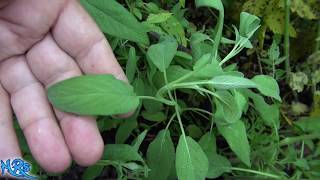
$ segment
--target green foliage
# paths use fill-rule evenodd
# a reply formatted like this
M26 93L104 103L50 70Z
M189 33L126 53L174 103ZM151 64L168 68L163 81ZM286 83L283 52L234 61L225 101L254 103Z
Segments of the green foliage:
M195 0L196 9L191 2L182 0L176 1L171 0L146 2L141 0L131 0L123 1L81 0L82 4L95 20L103 32L107 34L110 43L120 63L125 70L129 83L122 82L111 75L86 75L57 83L48 89L49 100L57 109L82 115L103 116L98 120L99 131L109 134L116 144L107 144L102 159L94 165L86 169L82 176L83 179L93 179L108 171L116 172L116 176L110 178L127 179L182 179L199 180L209 178L271 178L282 179L319 178L319 162L315 159L320 157L319 143L313 139L319 139L317 115L319 107L315 98L313 107L300 113L307 116L310 110L311 117L300 118L288 109L293 109L288 101L297 98L296 94L284 91L291 88L283 80L284 74L283 63L286 58L282 57L283 47L281 36L285 31L284 8L284 0L259 1L245 0L242 4L236 1L204 0ZM298 70L304 73L307 79L297 93L311 90L317 92L319 82L317 78L319 54L315 51ZM315 1L307 1L292 0L291 11L300 19L317 19L318 15ZM289 27L290 36L295 37L299 32L293 21ZM236 20L226 15L234 8L246 11L234 13ZM135 112L131 117L125 118L110 116L130 112ZM22 147L23 151L30 154L25 141ZM292 88L297 91L297 82ZM263 45L257 47L258 40ZM234 24L239 24L239 30Z
M319 6L319 2L317 2L314 0L305 1L301 0L293 0L291 4L291 8L292 12L296 12L300 17L308 19L315 19L319 18L319 13L317 16L317 10L319 10L320 8L316 6ZM317 8L319 9L316 9Z
M95 20L103 32L117 37L145 44L148 44L149 42L146 32L140 23L136 20L134 16L130 13L120 4L114 0L103 1L105 0L82 0L80 1L85 8Z

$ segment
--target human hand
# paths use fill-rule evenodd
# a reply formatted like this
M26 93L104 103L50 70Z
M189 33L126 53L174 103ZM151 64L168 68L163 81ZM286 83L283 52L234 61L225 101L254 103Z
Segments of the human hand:
M51 107L46 96L46 88L59 81L86 73L105 73L112 74L119 79L126 80L124 73L117 62L107 41L91 18L75 0L30 0L26 1L12 0L0 0L0 121L0 159L5 160L10 158L22 156L14 130L12 120L11 105L26 138L33 156L44 169L50 172L61 172L69 166L72 158L79 164L85 166L91 165L101 158L104 144L95 121L92 117L82 117L62 112Z

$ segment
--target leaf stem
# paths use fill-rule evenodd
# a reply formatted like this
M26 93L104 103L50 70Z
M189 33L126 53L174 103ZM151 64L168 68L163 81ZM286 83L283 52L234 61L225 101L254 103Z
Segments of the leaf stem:
M201 112L205 114L207 114L211 116L212 116L212 113L208 111L198 108L185 108L181 110L186 111L196 111Z
M162 96L166 90L167 92L168 88L169 90L171 86L184 80L192 76L193 76L194 72L195 71L192 71L190 72L178 79L169 83L168 83L164 86L159 89L156 95L156 97L162 97Z
M183 125L180 114L179 110L179 106L177 105L176 104L175 108L177 116L177 117L181 131L183 136L186 137Z
M223 27L224 21L224 9L220 9L222 10L219 10L219 14L216 31L216 34L214 38L214 42L211 56L213 57L212 59L211 57L212 61L217 59L219 46L221 40Z
M248 40L250 43L250 38L255 32L257 30L261 27L259 25L257 28L253 30L249 33L248 37L246 37L240 38L238 42L236 43L231 51L219 64L221 66L226 62L236 55L241 52L244 47L244 45Z
M177 117L177 113L175 112L171 117L167 125L166 126L165 130L169 130L168 129L172 122L175 117L176 115Z
M264 176L271 178L277 179L281 179L281 177L277 175L272 174L258 171L254 170L241 168L235 167L231 167L230 169L234 171L239 171L251 173L259 175Z
M161 98L150 96L139 96L137 97L141 100L145 99L146 100L152 100L160 102L170 106L174 106L175 104L175 102L173 102L164 98L161 97Z

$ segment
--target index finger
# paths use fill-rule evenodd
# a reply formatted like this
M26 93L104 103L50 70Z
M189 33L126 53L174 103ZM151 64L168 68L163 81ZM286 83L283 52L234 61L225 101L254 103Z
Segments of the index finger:
M87 13L81 6L77 1L68 1L65 8L61 13L53 29L53 35L55 40L60 47L74 58L77 62L84 73L93 74L113 74L117 78L122 80L127 81L127 79L121 67L118 63L106 39L95 23Z

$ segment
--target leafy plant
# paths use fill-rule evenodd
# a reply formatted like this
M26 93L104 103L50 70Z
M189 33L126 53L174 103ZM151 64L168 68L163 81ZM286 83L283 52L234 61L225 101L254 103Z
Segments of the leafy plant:
M157 113L161 116L161 110L165 110L165 117L171 118L160 118L161 123L166 124L166 128L160 131L157 136L149 145L146 163L138 153L139 145L135 147L129 145L121 144L107 145L103 159L99 164L116 166L120 178L124 169L142 172L145 178L154 179L165 179L169 177L174 160L175 162L176 175L180 179L204 179L208 177L215 177L232 170L230 163L225 157L210 149L215 146L215 141L211 143L212 147L205 148L205 141L212 141L208 137L214 138L213 129L215 124L219 133L225 138L231 149L235 154L247 167L251 167L250 148L245 125L242 118L252 97L244 92L248 89L255 89L262 95L273 98L277 101L281 101L278 84L271 76L259 75L251 79L245 78L241 72L234 70L230 70L224 65L228 62L245 48L251 48L250 39L259 27L260 20L255 16L245 12L240 14L240 31L234 26L235 39L229 42L234 45L232 49L224 58L217 52L222 39L224 9L221 1L195 0L197 6L213 8L219 11L219 17L212 40L208 35L198 34L205 38L197 39L198 43L192 47L191 55L194 55L193 49L202 44L208 39L210 43L206 45L211 48L211 53L200 54L199 58L191 58L188 67L178 62L177 57L179 56L177 40L168 34L162 34L159 41L146 48L146 57L141 57L145 62L148 68L144 71L138 71L139 77L133 78L136 65L135 48L130 48L130 58L127 64L127 73L134 84L140 82L134 88L130 85L115 79L110 75L88 75L69 79L56 84L49 88L48 93L49 99L53 105L64 111L87 115L112 115L124 113L137 109L137 113L142 110L141 105L146 101L154 100L162 107L152 113ZM131 34L128 29L135 31L139 25L127 11L114 1L110 5L101 0L81 1L96 20L104 32L119 37L137 42L141 48L140 44L148 42L143 34ZM206 134L199 143L192 137L187 135L185 127L187 123L184 114L188 111L195 113L206 114L208 119L203 122L211 125ZM203 100L211 104L206 108L197 107L181 104L180 93L192 96L197 91ZM179 139L175 152L173 143L170 136L170 129L176 118L180 128ZM155 15L149 15L146 22L154 24L167 21L172 14L162 13ZM133 89L138 91L144 83L155 90L151 94L141 93L133 93ZM145 105L144 118L149 114L149 119L157 119L158 116L150 117L151 113ZM110 12L118 13L123 12L116 20ZM112 22L112 31L103 22ZM251 92L255 97L260 95ZM145 171L148 164L149 172ZM221 162L221 166L216 164L216 162ZM141 143L142 139L135 141ZM261 103L266 102L261 98ZM158 81L162 78L162 82Z
M53 85L48 89L48 98L55 107L61 110L82 115L91 115L98 116L98 125L100 132L109 134L103 157L96 164L85 169L80 178L88 180L109 175L118 179L170 179L193 180L234 176L238 178L297 179L319 179L320 155L319 137L319 101L319 37L315 38L315 47L302 64L287 64L296 73L290 73L291 80L283 81L285 73L283 64L294 51L289 51L293 41L289 37L301 36L298 24L299 19L313 23L319 18L319 9L316 1L291 0L290 6L285 7L285 0L258 1L248 0L239 1L227 0L197 0L193 1L177 0L154 1L130 0L123 1L109 0L81 0L82 4L105 34L127 75L129 82L123 82L108 74L88 75L72 78ZM54 176L65 178L65 174L52 174L44 173L32 157L21 131L15 123L24 158L33 164L33 173L44 179ZM311 92L313 103L298 101L299 93ZM133 112L132 117L113 116L129 112ZM285 15L289 12L294 20L285 19ZM286 42L281 42L282 35L286 37ZM243 12L231 12L233 8ZM226 15L230 11L233 19ZM294 91L287 91L289 85ZM261 44L257 48L257 40ZM259 73L254 67L259 67ZM237 22L238 26L232 25Z

